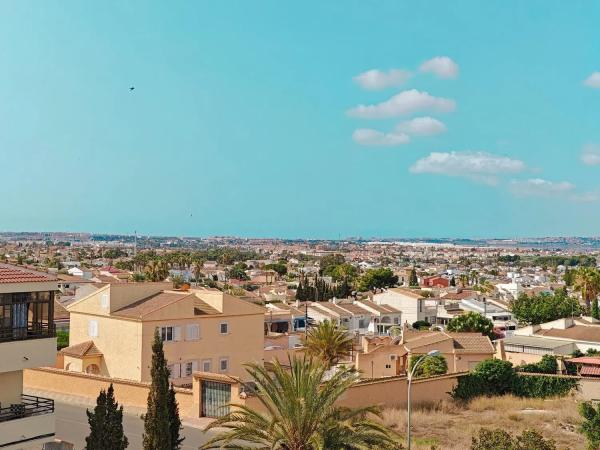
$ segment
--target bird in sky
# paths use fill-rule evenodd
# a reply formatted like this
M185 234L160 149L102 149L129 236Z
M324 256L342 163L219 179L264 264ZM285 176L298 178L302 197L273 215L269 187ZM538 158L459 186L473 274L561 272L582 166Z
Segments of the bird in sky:
M135 87L133 86L132 85L129 89L129 91L131 91L135 90Z

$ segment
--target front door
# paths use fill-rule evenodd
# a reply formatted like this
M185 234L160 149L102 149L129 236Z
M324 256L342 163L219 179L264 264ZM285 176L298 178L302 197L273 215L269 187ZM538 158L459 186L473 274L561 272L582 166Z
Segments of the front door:
M216 418L223 416L229 413L229 405L231 402L231 385L227 383L223 383L214 381L207 381L203 380L201 383L202 387L201 392L202 407L201 416Z

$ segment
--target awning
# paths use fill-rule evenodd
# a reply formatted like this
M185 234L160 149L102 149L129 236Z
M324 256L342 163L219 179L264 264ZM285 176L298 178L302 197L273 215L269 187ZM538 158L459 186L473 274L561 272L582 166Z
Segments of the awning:
M581 367L580 373L581 375L592 376L600 376L600 366L597 366L585 365Z

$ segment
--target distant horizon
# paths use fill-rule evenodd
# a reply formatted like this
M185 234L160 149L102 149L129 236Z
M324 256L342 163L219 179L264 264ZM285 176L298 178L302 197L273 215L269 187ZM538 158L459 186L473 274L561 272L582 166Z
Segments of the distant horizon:
M178 238L205 239L218 238L245 239L300 240L342 241L353 240L370 240L419 241L441 240L448 241L466 240L481 241L512 241L516 240L525 241L530 240L573 239L579 239L600 240L600 235L596 236L559 235L551 236L530 236L496 237L485 236L481 237L473 236L458 236L454 237L442 236L367 236L318 237L287 236L287 237L274 235L254 236L239 234L226 234L198 235L186 234L182 235L172 234L158 234L115 232L78 231L60 230L47 231L41 230L23 230L19 231L11 230L0 230L0 235L11 234L86 234L98 236L123 236L143 238Z

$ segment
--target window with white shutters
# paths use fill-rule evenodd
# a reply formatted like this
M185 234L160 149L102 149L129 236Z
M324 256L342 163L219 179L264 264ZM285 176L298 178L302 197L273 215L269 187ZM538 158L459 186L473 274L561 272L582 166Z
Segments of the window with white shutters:
M200 328L198 324L191 324L186 326L186 340L190 341L194 341L199 339L200 337Z
M90 320L88 323L88 336L91 337L97 337L98 335L98 322L95 320Z

